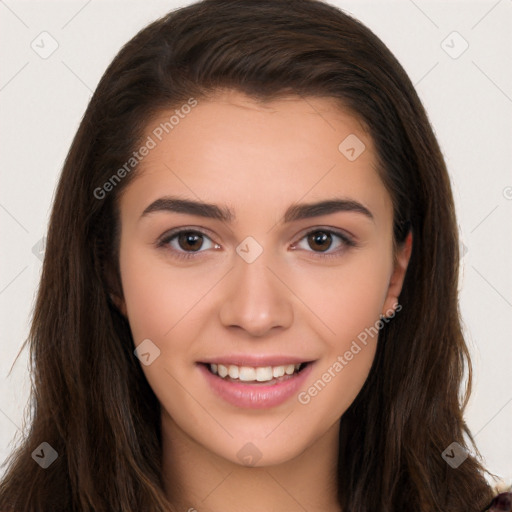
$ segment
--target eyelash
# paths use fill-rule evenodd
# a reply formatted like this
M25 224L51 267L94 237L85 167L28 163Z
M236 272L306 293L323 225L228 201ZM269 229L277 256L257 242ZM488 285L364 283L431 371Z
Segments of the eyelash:
M186 260L197 258L199 253L206 252L201 250L185 252L169 248L168 244L179 235L183 233L190 233L200 235L211 240L211 239L205 232L195 229L186 229L181 228L166 234L157 241L156 247L171 251L173 256L179 259ZM299 240L299 241L293 244L295 246L310 235L319 232L333 235L341 239L342 244L345 246L335 251L330 253L318 251L305 251L313 253L314 257L327 258L339 257L339 253L344 252L347 248L358 247L355 241L344 233L334 230L325 228L316 228L305 233ZM212 243L217 245L212 239Z

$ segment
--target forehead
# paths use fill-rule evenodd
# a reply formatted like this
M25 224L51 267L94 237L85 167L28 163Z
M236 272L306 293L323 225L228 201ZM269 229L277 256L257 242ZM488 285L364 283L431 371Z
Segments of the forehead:
M389 206L389 199L377 172L373 143L359 119L347 111L333 98L290 96L264 102L234 91L225 91L207 100L198 100L194 108L164 110L155 115L147 125L143 140L153 140L152 148L138 165L135 178L127 188L126 195L137 202L139 210L165 192L218 203L229 204L235 210L250 210L253 215L261 209L297 201L302 198L311 201L331 195L355 195L362 202L369 202L386 210Z

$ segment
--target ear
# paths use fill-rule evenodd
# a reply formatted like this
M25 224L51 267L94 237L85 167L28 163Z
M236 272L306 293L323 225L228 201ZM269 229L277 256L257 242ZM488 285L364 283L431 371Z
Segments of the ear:
M123 316L127 317L127 313L126 306L124 299L115 294L111 292L109 295L111 301L122 314Z
M412 251L412 231L409 231L404 242L397 250L394 261L394 268L389 282L388 291L383 307L382 314L384 316L389 316L390 312L395 310L398 304L398 298L401 292L406 272Z
M125 318L127 317L127 310L122 288L121 279L118 269L112 261L108 260L105 265L105 269L103 275L107 289L109 298L112 303Z

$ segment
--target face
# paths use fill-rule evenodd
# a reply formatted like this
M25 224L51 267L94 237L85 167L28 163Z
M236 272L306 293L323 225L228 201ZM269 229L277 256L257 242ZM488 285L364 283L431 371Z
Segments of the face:
M380 315L393 316L410 253L410 239L394 255L392 237L392 201L376 171L376 156L372 141L357 119L337 107L332 99L290 97L263 104L233 91L220 93L215 99L200 101L164 137L158 129L175 111L163 112L148 125L145 140L153 139L154 145L140 163L134 180L124 190L119 202L121 223L120 268L123 293L118 305L128 319L136 346L140 346L142 369L161 404L164 426L186 434L191 442L236 464L271 465L291 459L310 447L337 423L365 383L375 354Z

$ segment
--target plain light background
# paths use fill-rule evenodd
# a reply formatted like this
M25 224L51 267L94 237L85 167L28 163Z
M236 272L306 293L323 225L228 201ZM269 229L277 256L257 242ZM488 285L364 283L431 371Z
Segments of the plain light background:
M465 416L488 468L501 477L512 479L512 262L512 156L512 0L467 1L330 1L350 13L371 28L397 56L411 78L427 110L446 159L452 181L463 245L460 306L474 363L474 391ZM13 438L21 434L23 414L31 384L26 349L12 366L27 333L41 269L42 239L45 234L55 186L66 155L92 93L104 71L122 45L149 22L190 1L28 1L0 0L0 106L1 110L0 221L1 238L0 269L0 465L13 448ZM49 56L39 54L58 44L58 48Z

